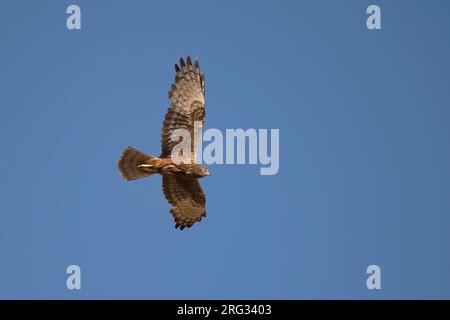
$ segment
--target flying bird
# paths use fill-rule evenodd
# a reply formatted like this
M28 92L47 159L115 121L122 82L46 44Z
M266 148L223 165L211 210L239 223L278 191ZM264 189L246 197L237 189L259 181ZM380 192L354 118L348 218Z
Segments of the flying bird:
M126 181L135 180L157 174L162 175L162 190L171 207L170 211L174 219L175 227L181 229L188 228L206 216L205 205L206 201L204 193L199 183L199 179L210 174L207 169L196 163L196 150L198 135L195 131L199 124L203 127L205 115L205 76L200 70L198 59L193 64L189 55L185 61L181 57L179 65L175 64L175 79L168 93L170 104L164 118L161 137L162 152L159 157L146 154L129 146L124 149L117 163L121 175ZM178 129L188 130L191 138L190 145L191 154L187 156L188 161L172 161L172 149L181 141L172 141L172 133Z

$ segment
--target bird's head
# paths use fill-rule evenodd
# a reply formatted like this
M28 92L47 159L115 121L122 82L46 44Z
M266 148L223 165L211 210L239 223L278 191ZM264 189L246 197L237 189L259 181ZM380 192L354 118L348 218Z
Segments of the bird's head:
M203 176L208 176L210 175L209 171L205 168L201 166L197 165L194 168L194 175L198 178L205 177Z

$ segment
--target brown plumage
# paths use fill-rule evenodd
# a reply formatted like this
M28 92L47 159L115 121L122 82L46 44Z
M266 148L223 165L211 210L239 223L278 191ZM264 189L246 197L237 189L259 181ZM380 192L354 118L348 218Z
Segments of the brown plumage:
M203 127L205 114L205 76L200 70L197 58L192 65L191 59L188 55L186 62L181 57L179 65L175 65L175 80L169 92L170 105L164 118L161 139L162 150L160 158L145 154L131 147L126 147L117 163L121 176L128 181L143 178L157 173L162 175L162 186L165 197L172 206L170 211L175 221L175 227L182 230L186 227L190 227L196 222L200 221L206 215L205 206L205 195L197 179L210 174L206 169L196 163L196 151L198 143L198 135L195 130L194 122L198 121ZM180 142L170 140L175 129L186 129L190 134L191 152L188 162L178 164L172 161L172 149Z

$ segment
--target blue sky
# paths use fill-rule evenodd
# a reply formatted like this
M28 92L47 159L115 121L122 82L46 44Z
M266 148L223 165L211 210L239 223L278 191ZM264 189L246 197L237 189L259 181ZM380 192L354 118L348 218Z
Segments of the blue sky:
M450 29L448 1L190 1L37 1L3 1L0 16L0 131L2 179L0 186L0 298L123 298L127 299L202 298L345 299L450 298L449 226L450 222L450 89ZM210 165L212 175L201 181L207 197L207 218L182 233L175 229L157 177L126 183L120 179L115 163L124 146L130 145L152 154L159 154L161 123L168 103L167 92L173 78L173 64L186 55L198 56L206 77L206 128L278 128L280 132L280 172L274 176L260 176L258 165ZM66 29L66 7L72 3L82 7L82 30L70 31ZM369 31L365 25L367 5L378 4L382 11L382 31ZM82 271L82 289L70 291L66 288L66 266L78 264ZM366 289L366 268L375 263L382 269L382 290Z

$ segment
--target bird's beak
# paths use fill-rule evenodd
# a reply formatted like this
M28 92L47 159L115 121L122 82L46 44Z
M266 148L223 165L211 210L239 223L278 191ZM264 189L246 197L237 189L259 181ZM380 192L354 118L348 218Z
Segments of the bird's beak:
M210 176L210 172L208 171L207 170L205 174L207 175L205 176Z

